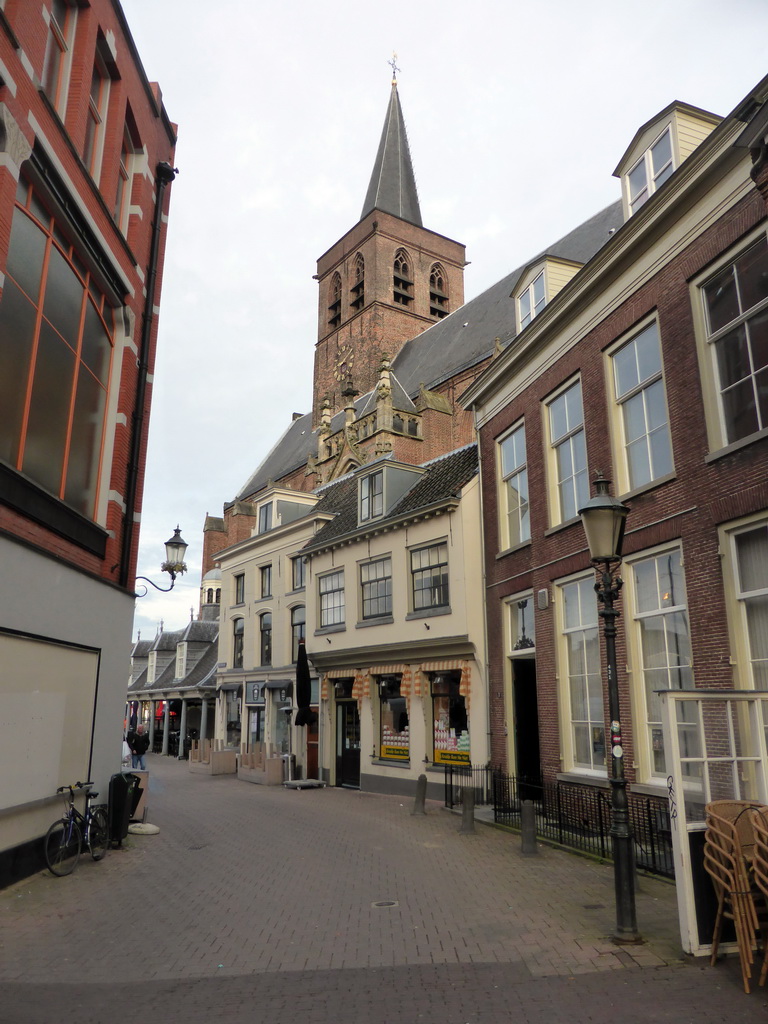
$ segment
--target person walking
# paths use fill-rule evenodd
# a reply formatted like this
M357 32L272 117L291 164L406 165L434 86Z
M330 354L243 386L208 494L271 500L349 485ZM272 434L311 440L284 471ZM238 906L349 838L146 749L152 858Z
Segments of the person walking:
M149 746L149 737L145 731L145 725L139 724L138 726L130 744L132 756L132 765L133 769L146 770L145 755Z

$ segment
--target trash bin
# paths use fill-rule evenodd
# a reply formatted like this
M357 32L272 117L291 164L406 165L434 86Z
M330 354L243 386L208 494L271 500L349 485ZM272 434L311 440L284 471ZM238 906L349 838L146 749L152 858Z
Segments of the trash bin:
M130 820L134 805L134 793L139 779L131 773L124 772L112 775L109 785L109 819L110 839L111 843L120 846L127 834Z
M282 754L283 768L283 781L290 781L296 779L296 758L294 754Z

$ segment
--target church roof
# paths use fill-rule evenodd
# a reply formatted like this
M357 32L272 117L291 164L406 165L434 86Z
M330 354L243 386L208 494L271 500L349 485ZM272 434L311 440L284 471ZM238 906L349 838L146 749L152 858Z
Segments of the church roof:
M433 387L492 354L497 336L503 346L515 336L516 326L515 306L512 294L520 277L529 266L549 256L584 264L595 255L625 221L620 200L601 211L470 301L405 344L393 361L392 368L408 394L416 394L420 383Z
M361 215L361 220L375 208L422 227L422 220L404 120L396 84L393 80L390 99L377 155Z

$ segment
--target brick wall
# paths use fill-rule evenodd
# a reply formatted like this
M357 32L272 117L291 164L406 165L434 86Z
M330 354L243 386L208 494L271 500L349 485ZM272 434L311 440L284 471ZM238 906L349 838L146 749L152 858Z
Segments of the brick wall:
M766 216L766 205L756 191L742 201L545 372L532 385L482 429L480 439L484 512L488 628L490 641L490 699L493 761L506 765L507 747L505 728L512 729L512 712L503 702L506 655L502 642L503 598L528 590L546 590L552 598L554 581L590 567L584 534L579 519L549 533L545 471L542 402L558 387L578 373L581 377L590 476L599 468L613 477L603 351L644 317L657 310L675 466L675 477L631 497L624 556L673 540L682 542L696 686L729 687L732 683L717 523L768 507L768 441L763 439L709 463L700 377L688 281ZM522 548L499 556L498 503L496 484L496 438L520 418L525 417L530 499L532 542ZM553 600L545 610L536 609L536 659L542 767L550 777L560 770L557 666L555 655ZM633 777L634 735L629 714L624 621L620 619L617 647L625 755L628 777Z

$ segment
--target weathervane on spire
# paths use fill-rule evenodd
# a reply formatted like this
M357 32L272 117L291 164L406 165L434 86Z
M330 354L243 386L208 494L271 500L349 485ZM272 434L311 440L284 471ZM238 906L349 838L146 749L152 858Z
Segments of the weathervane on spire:
M393 51L392 59L386 62L391 66L392 70L392 84L396 86L396 76L398 71L401 70L396 64L397 56L396 52Z

